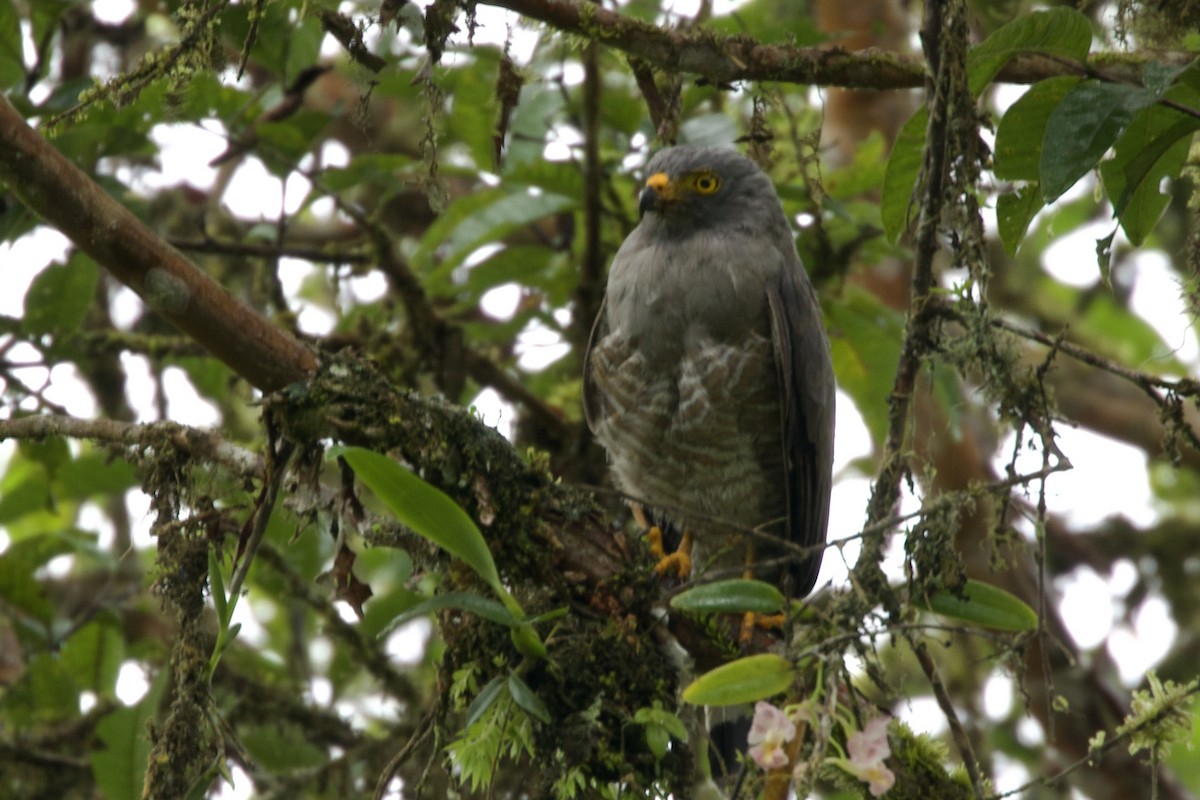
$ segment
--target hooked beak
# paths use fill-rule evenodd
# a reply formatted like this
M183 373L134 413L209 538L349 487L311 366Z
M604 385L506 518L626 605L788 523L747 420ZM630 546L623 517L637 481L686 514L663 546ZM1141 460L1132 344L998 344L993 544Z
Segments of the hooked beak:
M670 180L666 173L660 172L652 175L646 180L645 185L639 196L639 217L644 217L647 212L653 210L659 210L663 205L675 201L678 197L678 189L676 184Z

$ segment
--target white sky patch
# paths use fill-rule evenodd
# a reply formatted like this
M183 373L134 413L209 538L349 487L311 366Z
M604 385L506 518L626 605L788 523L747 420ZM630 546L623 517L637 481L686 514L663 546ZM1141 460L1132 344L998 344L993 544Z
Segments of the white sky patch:
M1064 284L1078 288L1090 287L1099 280L1100 275L1095 253L1095 241L1111 234L1113 227L1112 221L1098 221L1085 224L1054 239L1043 252L1041 262L1047 273ZM1060 208L1088 185L1089 181L1083 180L1057 202Z
M132 661L126 661L121 665L116 682L115 693L119 701L128 706L134 705L142 699L149 690L150 684L146 671L139 663Z
M1063 620L1072 638L1080 649L1088 650L1099 646L1113 633L1114 609L1109 587L1102 577L1089 568L1080 568L1056 580L1061 597L1059 608Z
M520 368L531 372L540 370L563 357L569 352L570 348L557 331L550 328L538 320L534 319L530 321L518 336L516 345L514 349L518 357L517 363Z
M1004 675L992 675L985 684L983 694L983 708L986 715L993 720L1001 720L1007 717L1012 709L1014 691L1012 679Z
M483 423L494 428L507 439L511 440L513 436L512 420L514 419L515 411L514 407L502 399L496 391L490 387L482 390L469 404L479 416Z
M210 402L199 395L187 375L181 368L171 366L165 369L162 374L163 390L168 402L168 414L170 419L181 424L202 428L210 428L218 426L222 420L219 410Z
M185 183L199 189L210 189L215 182L216 170L208 164L227 149L228 143L223 125L218 120L209 120L201 126L190 124L158 124L151 129L150 137L159 149L159 172L143 176L144 185L151 189L162 189Z
M126 352L118 356L126 376L126 395L131 407L135 412L138 422L156 421L159 417L156 402L156 394L148 360L143 356Z
M1171 617L1170 608L1162 598L1153 596L1148 598L1135 613L1132 626L1123 625L1116 628L1107 641L1108 652L1117 664L1122 682L1131 687L1139 685L1143 680L1146 672L1165 657L1174 641L1178 629Z
M432 631L432 627L429 619L423 617L412 620L391 632L385 643L385 649L391 662L397 664L417 664L422 660L426 644Z
M1061 425L1056 428L1058 446L1071 462L1072 469L1052 474L1045 482L1048 506L1064 517L1072 527L1091 527L1112 516L1121 515L1139 526L1149 526L1159 518L1153 507L1145 453L1137 448L1085 430ZM1042 465L1041 451L1022 448L1015 467L1022 474L1039 471ZM1010 432L998 448L995 461L998 470L1002 473L1012 451L1013 436ZM1038 490L1034 483L1029 489L1031 493Z
M1136 276L1130 302L1131 309L1156 330L1174 356L1186 364L1194 366L1200 363L1200 344L1194 324L1186 310L1181 294L1182 290L1177 273L1173 271L1167 257L1160 251L1144 251L1139 253L1135 261ZM1156 365L1148 364L1142 368L1153 370Z
M92 0L91 11L98 22L110 24L118 24L123 22L132 14L136 7L133 0Z
M522 288L520 284L514 282L500 285L493 288L484 293L480 300L480 306L486 314L496 319L503 320L510 320L518 309L522 295Z

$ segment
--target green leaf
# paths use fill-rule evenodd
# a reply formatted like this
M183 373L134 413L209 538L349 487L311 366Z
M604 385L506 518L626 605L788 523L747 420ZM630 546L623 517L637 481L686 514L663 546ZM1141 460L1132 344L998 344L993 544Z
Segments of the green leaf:
M992 585L968 579L962 588L961 596L946 590L938 591L927 599L919 598L914 599L915 606L943 616L980 626L1015 632L1029 631L1037 628L1038 620L1036 612L1020 599L1004 590Z
M0 555L0 599L48 627L54 617L55 607L46 597L41 584L35 576L37 570L53 558L73 551L72 544L64 537L51 533L44 533L14 542Z
M894 243L908 228L917 209L914 196L923 161L928 119L928 110L922 107L907 121L898 134L887 163L882 189L880 213L886 235L889 241Z
M34 280L25 294L23 325L25 331L32 336L49 335L57 339L78 331L92 302L99 279L99 271L92 259L80 251L74 250L65 264L50 264Z
M102 697L113 697L117 677L126 652L124 641L119 630L106 620L95 620L85 625L71 635L63 645L60 652L61 663L79 688L91 691Z
M22 39L21 20L15 3L2 3L0 7L0 89L8 89L16 87L26 79L24 67L24 53Z
M686 727L680 718L675 714L665 710L656 704L654 708L639 708L632 721L643 726L648 746L657 759L661 760L666 754L669 744L669 740L673 737L683 743L688 743L688 735Z
M1136 112L1155 102L1155 96L1145 88L1088 80L1080 83L1068 93L1050 115L1045 129L1040 165L1040 179L1045 202L1052 202L1073 186L1084 175L1096 167L1099 161L1112 146Z
M996 209L999 233L1006 252L1011 256L1015 255L1033 218L1043 206L1040 188L1035 184L1030 184L1012 192L1007 192L998 196Z
M888 407L882 399L890 394L904 331L904 319L898 312L882 304L877 297L859 288L847 286L840 300L826 304L825 314L834 335L830 339L832 358L839 385L854 401L875 441L880 444L885 440L888 421Z
M64 499L81 499L123 492L138 485L137 474L129 462L97 452L88 452L63 464L54 476L54 490L57 497Z
M497 675L488 682L475 698L468 708L464 725L464 729L469 728L482 717L485 712L491 707L507 684L503 676Z
M411 259L412 267L421 273L431 272L443 290L448 288L452 271L465 259L484 244L500 241L513 231L548 216L574 208L577 202L572 198L552 193L537 193L519 189L491 189L469 194L457 200L427 229Z
M1000 70L1013 56L1023 53L1038 53L1085 64L1092 40L1092 26L1087 17L1072 8L1059 7L1046 11L1038 11L1020 16L992 33L982 42L970 50L967 61L971 93L977 97Z
M392 459L364 448L352 447L338 447L330 449L330 456L340 456L351 466L360 480L376 495L401 522L470 566L502 599L509 595L502 585L492 556L479 529L467 514L447 495ZM506 607L520 613L506 602Z
M1140 246L1155 226L1171 199L1160 190L1162 178L1175 178L1179 176L1187 156L1193 133L1200 128L1200 120L1164 106L1154 105L1142 111L1131 121L1115 144L1113 158L1102 163L1100 169L1105 191L1114 204L1114 213L1133 245Z
M793 667L790 661L776 654L767 653L745 657L721 666L704 674L692 682L683 692L683 699L687 702L696 705L718 706L750 703L787 691L793 680Z
M776 586L761 581L749 579L733 579L699 585L675 595L670 601L670 607L679 610L706 614L719 613L739 613L750 612L767 614L779 612L786 605L786 599Z
M508 675L507 686L510 694L518 706L535 718L545 724L549 724L551 719L548 709L542 701L524 681L514 673Z
M328 755L324 750L315 746L305 737L303 728L295 724L281 724L277 720L238 729L238 739L254 759L256 764L275 774L314 768L328 762Z
M1038 181L1040 174L1041 155L1046 126L1051 114L1064 98L1081 80L1075 76L1060 76L1037 82L1012 104L1001 119L997 128L994 152L994 173L998 179L1008 180Z
M142 796L145 773L151 747L147 724L155 714L170 670L160 670L146 695L134 706L121 708L105 716L96 726L96 736L102 746L93 750L90 757L92 769L98 787L105 798L137 798Z
M447 592L429 598L410 607L390 621L379 634L381 638L385 637L397 628L414 619L436 611L447 609L457 609L469 612L481 618L507 626L519 625L520 620L502 604L475 594L464 592Z

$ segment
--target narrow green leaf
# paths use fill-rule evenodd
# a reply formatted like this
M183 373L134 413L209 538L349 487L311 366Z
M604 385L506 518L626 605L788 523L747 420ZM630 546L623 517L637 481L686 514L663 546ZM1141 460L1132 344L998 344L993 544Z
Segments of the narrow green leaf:
M692 682L683 692L683 699L687 702L696 705L718 706L751 703L786 691L793 681L793 668L791 662L777 654L767 653L745 657L721 666L704 674Z
M973 580L967 580L960 597L948 591L940 591L927 599L918 598L913 602L917 607L948 617L976 625L1002 630L1018 632L1033 630L1037 627L1038 621L1036 612L1020 599L1004 590L992 585Z
M776 586L761 581L749 579L734 579L700 585L682 592L671 598L670 605L674 609L705 614L720 613L738 613L751 612L767 614L779 612L786 603L786 599Z
M1086 61L1092 39L1092 27L1087 17L1072 8L1066 6L1022 15L993 32L982 42L970 50L967 60L971 93L977 97L1000 70L1013 56L1023 53L1039 53L1082 63Z
M217 556L215 547L210 547L208 551L208 566L210 591L221 629L227 626L230 612L225 591L219 558Z
M369 450L356 447L331 448L330 455L343 457L359 477L401 522L461 560L473 569L502 598L511 597L501 584L493 558L479 529L467 514L447 495L392 459ZM507 607L522 615L519 608L514 609L505 601Z
M502 604L476 594L464 592L449 592L439 594L410 607L390 621L378 635L383 639L400 626L414 619L436 611L447 609L456 609L466 611L487 620L507 626L514 626L520 623L519 619Z
M1021 187L1017 191L1002 193L997 200L997 218L1000 237L1006 251L1010 256L1015 255L1033 218L1043 206L1040 188L1035 183Z
M550 724L551 718L548 709L538 696L533 691L517 674L511 673L508 677L507 683L509 692L519 707L544 724Z
M923 162L928 116L927 109L921 108L907 121L898 134L887 163L883 184L880 213L886 235L889 241L894 243L908 229L917 208L914 195Z
M491 706L499 696L501 691L507 685L503 676L497 675L488 682L471 703L467 711L464 728L470 728Z
M1083 176L1096 167L1100 160L1112 146L1136 112L1155 102L1155 96L1145 88L1088 80L1080 83L1068 93L1050 115L1045 129L1040 165L1040 179L1045 202L1052 202L1073 186Z
M1040 174L1041 155L1046 126L1051 114L1063 99L1081 80L1075 76L1060 76L1040 81L1032 86L1008 108L997 127L994 151L994 172L997 178L1004 180L1038 181Z

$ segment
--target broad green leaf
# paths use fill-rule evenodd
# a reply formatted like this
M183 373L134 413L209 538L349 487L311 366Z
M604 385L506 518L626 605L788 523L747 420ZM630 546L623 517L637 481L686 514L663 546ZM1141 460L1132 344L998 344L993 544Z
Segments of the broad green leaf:
M387 153L362 153L354 156L350 163L343 167L329 167L321 173L321 183L331 191L345 191L370 182L395 180L396 176L412 166L413 159L406 155Z
M1179 176L1186 158L1193 133L1200 128L1200 120L1161 105L1154 105L1143 110L1131 121L1115 144L1113 158L1102 163L1100 169L1105 191L1114 205L1114 213L1132 243L1139 247L1157 223L1171 199L1160 190L1162 178L1175 178Z
M49 508L51 504L50 481L44 465L23 459L13 459L0 484L0 524L10 523L30 513Z
M1036 184L1030 184L1011 192L1007 192L998 196L996 209L999 235L1006 251L1011 256L1015 254L1024 237L1030 223L1039 210L1043 207L1040 189Z
M73 547L67 538L51 533L44 533L11 543L0 556L0 597L5 603L48 626L53 618L56 607L45 596L40 582L35 576L38 569L55 557L72 552Z
M305 70L318 64L320 60L320 50L325 34L322 24L315 14L310 14L298 22L292 22L287 25L287 36L279 37L284 39L286 52L283 79L285 83L290 84Z
M516 673L512 673L508 676L507 685L510 694L518 706L536 719L547 725L552 721L548 709L542 701L524 681Z
M145 773L151 747L147 723L155 714L169 670L161 670L145 696L134 706L120 708L105 716L96 726L96 736L102 746L91 751L91 766L98 787L106 798L137 798L142 796Z
M1014 56L1023 53L1038 53L1081 63L1086 62L1092 39L1092 25L1086 16L1066 6L1022 15L995 31L968 53L969 82L972 94L977 97L1005 64Z
M1038 181L1040 174L1041 155L1046 125L1052 112L1069 92L1080 82L1080 78L1073 76L1060 76L1037 82L1009 107L997 126L994 153L994 172L997 178L1009 180Z
M921 598L914 599L914 605L946 617L985 627L1016 632L1028 631L1036 628L1038 623L1037 613L1019 598L993 585L967 579L960 596L946 590L938 591L927 599Z
M487 620L508 626L516 625L521 621L502 604L475 594L464 592L447 592L434 596L412 606L389 622L380 633L380 637L387 637L397 628L416 618L438 611L448 609L456 609L466 611Z
M751 612L768 614L778 612L786 605L786 599L776 586L761 581L749 579L733 579L700 585L682 592L671 598L670 605L674 609L699 613L738 613Z
M113 697L117 677L126 652L125 643L117 627L101 617L85 625L71 635L60 649L60 660L79 688L91 691L102 697Z
M296 725L280 724L272 719L262 723L238 729L238 740L252 756L256 764L272 772L277 773L312 769L328 761L327 752L313 745L305 736L303 729Z
M1136 112L1156 101L1154 94L1141 87L1087 80L1080 83L1068 93L1050 115L1045 129L1040 166L1040 179L1045 202L1052 202L1073 186L1083 176L1096 167L1100 160L1112 146Z
M99 271L93 260L81 251L74 250L65 264L50 264L35 278L25 295L23 325L26 332L32 335L49 335L60 338L78 331L92 302L99 279Z
M25 80L24 55L20 20L15 3L7 2L0 4L0 90L14 88Z
M888 423L888 410L886 399L890 394L904 332L904 319L898 312L882 304L875 296L855 287L847 287L840 300L826 304L825 315L831 329L831 352L839 386L852 398L876 442L883 443Z
M922 107L907 121L898 134L889 157L884 177L880 212L885 232L889 241L894 243L908 229L919 208L914 196L923 161L928 122L928 110Z
M64 499L81 499L123 492L138 485L137 475L132 466L126 461L96 452L88 452L63 464L56 474L54 480L55 496Z
M451 498L398 463L380 454L358 447L331 448L330 455L342 457L354 470L359 479L379 498L400 521L467 564L502 598L509 595L501 584L493 558L481 533L473 521Z
M786 691L793 681L793 667L790 661L776 654L767 653L745 657L721 666L704 674L692 682L683 692L683 699L687 702L696 705L718 706L751 703Z
M428 228L411 259L413 268L422 273L434 271L434 278L445 285L455 267L481 246L490 242L498 242L514 230L550 215L572 209L577 204L573 198L547 193L536 194L528 190L491 189L470 194L457 200Z

